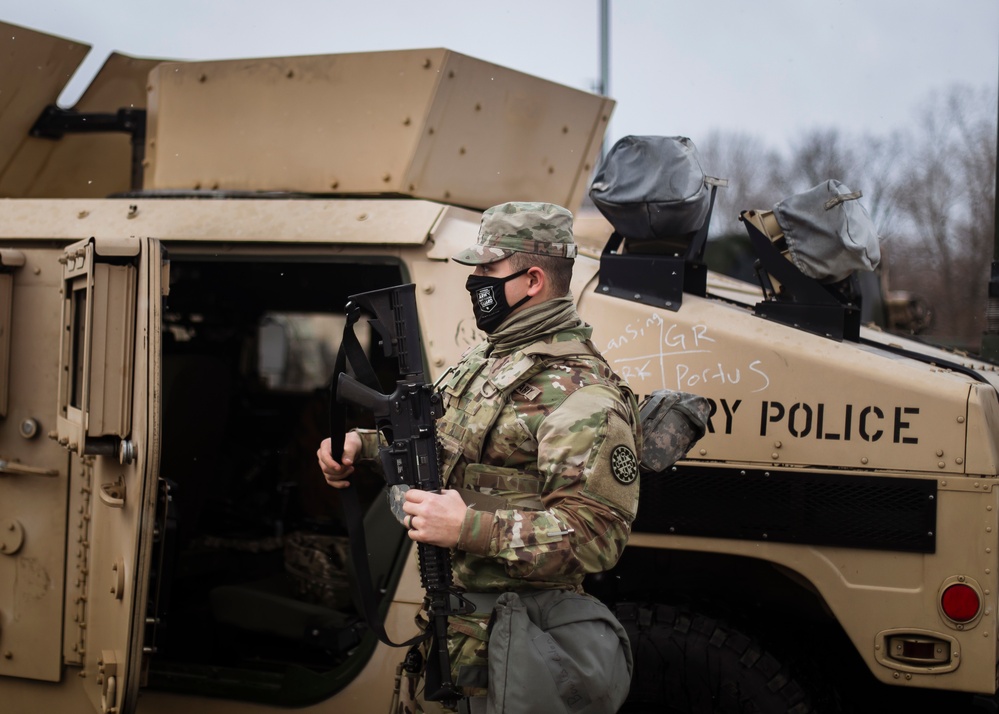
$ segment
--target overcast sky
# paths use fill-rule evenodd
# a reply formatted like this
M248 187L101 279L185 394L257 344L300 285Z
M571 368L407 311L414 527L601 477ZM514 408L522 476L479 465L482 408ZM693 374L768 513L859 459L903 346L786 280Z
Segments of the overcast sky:
M618 101L608 134L612 140L628 134L686 135L696 143L714 129L752 133L780 150L801 131L818 127L879 134L912 121L916 109L933 91L956 83L995 88L999 80L999 1L990 0L611 0L609 94ZM203 59L319 54L373 50L443 47L589 91L595 90L600 75L599 0L419 0L0 0L0 20L91 44L93 49L60 101L71 105L112 50L139 57Z

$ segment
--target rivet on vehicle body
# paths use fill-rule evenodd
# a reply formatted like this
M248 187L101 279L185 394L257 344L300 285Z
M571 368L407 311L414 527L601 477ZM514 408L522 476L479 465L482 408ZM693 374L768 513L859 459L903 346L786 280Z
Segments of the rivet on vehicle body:
M286 78L290 79L294 77L294 70L290 68L286 74Z
M207 80L207 75L205 74L201 74L198 81L201 83L205 83Z
M893 678L898 679L900 678L900 673L896 671L897 672L893 672Z
M945 463L942 461L941 461L937 464L939 469L940 467L941 469L945 468Z
M773 452L771 455L772 460L776 460L779 458L779 454L777 452Z
M861 461L862 464L868 464L869 460L868 457L862 457L860 461Z
M334 190L338 188L339 184L338 180L332 180L330 184L330 188Z
M958 416L957 418L957 422L960 423L964 423L965 419L965 417L963 416Z
M443 357L437 357L434 362L435 366L440 367L444 365L445 361Z
M964 461L962 457L958 457L955 459L955 463L959 465L963 464L963 460Z
M459 148L459 153L460 155L464 155L466 152L466 148L463 146Z
M432 65L431 59L427 58L426 58L423 64L423 68L425 69L429 69Z
M775 441L774 443L774 447L778 449L780 449L782 446L782 442L780 441Z
M905 678L907 680L911 680L912 678L912 677L911 673L906 673Z
M12 651L8 650L4 652L4 658L7 659L12 659L13 655Z
M942 449L938 449L936 452L936 456L938 457L942 457L944 454L944 453Z
M707 451L706 449L702 448L699 450L699 454L702 456L706 455Z
M368 219L368 214L366 213L362 213L358 215L356 220L360 222L362 222Z

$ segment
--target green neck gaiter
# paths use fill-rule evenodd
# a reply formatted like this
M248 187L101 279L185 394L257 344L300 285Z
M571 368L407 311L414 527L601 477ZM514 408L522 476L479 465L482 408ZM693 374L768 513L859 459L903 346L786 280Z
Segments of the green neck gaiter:
M506 320L491 334L487 336L487 340L492 346L491 354L498 355L511 352L535 342L546 335L581 326L582 322L576 311L572 295L567 295L562 297L552 299L514 314Z

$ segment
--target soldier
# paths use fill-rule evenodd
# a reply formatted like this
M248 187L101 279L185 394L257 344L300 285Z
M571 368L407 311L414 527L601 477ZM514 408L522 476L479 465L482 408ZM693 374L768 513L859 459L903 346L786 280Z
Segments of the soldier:
M439 495L413 489L405 493L404 523L412 540L453 549L454 583L482 603L474 614L450 618L448 643L454 680L470 698L484 696L490 599L506 591L526 592L548 589L582 592L583 576L613 568L625 547L638 504L638 451L641 439L636 398L592 345L591 328L578 317L569 287L576 248L569 210L546 203L506 203L484 211L476 244L452 258L475 269L467 281L477 325L488 337L467 353L441 384L445 413L437 423L443 490ZM377 434L356 430L346 435L341 465L333 460L328 439L321 444L317 457L328 484L343 487L356 459L376 458ZM494 497L488 508L476 503L476 493ZM433 711L434 703L419 701L414 710Z

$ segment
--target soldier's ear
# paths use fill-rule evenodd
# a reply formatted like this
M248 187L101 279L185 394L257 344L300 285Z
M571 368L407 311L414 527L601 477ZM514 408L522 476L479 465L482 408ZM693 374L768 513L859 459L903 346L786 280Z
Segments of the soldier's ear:
M542 268L533 265L527 272L528 282L528 288L527 292L528 296L533 297L543 291L548 283L547 276Z

